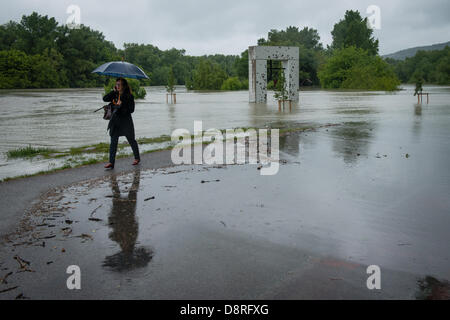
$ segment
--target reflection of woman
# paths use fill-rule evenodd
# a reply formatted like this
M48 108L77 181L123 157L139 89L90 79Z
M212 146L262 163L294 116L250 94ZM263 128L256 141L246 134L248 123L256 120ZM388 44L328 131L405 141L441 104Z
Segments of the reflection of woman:
M117 150L118 141L120 136L126 136L127 139L133 151L135 160L134 160L133 165L137 165L140 161L140 157L138 145L135 139L135 133L134 126L131 114L135 111L135 104L133 95L127 81L123 78L118 78L113 91L103 97L104 102L111 102L113 110L113 113L108 125L108 129L110 130L111 141L110 148L109 163L105 165L105 168L110 169L114 169L115 158Z
M125 271L140 267L144 267L148 264L152 257L151 252L144 248L135 248L138 235L138 223L136 219L136 206L137 194L139 186L140 176L140 171L135 171L132 184L127 197L121 197L121 193L115 176L111 175L111 186L113 194L113 203L108 223L113 228L108 237L119 244L121 251L111 256L106 257L103 266L112 268L117 271Z

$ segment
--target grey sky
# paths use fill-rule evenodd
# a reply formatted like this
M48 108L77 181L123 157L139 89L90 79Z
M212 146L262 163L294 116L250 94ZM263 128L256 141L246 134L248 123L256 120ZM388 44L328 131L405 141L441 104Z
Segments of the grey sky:
M381 11L381 30L375 30L375 35L380 41L380 54L385 54L411 47L450 41L450 0L411 1L405 0L371 0L367 1L347 0L334 1L312 0L288 0L284 1L248 0L199 0L195 1L183 0L154 0L150 1L138 0L117 1L91 0L27 0L3 1L0 16L1 25L10 20L19 21L23 14L29 14L33 11L56 18L61 23L65 23L69 16L66 12L68 6L72 4L80 6L82 23L100 31L120 49L125 42L146 43L157 45L160 49L185 48L188 54L197 55L218 53L229 54L238 54L251 45L255 45L258 39L266 36L269 29L284 29L291 24L300 28L306 26L318 29L323 45L330 44L333 25L341 19L347 9L359 10L363 16L367 16L366 10L369 5L377 5Z

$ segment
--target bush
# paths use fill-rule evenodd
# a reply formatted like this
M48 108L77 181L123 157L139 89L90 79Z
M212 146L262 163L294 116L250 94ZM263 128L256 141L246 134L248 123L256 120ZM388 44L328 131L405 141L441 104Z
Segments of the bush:
M192 83L187 83L186 86L195 90L220 90L223 83L227 77L226 73L218 63L203 58L201 60L193 71Z
M221 87L221 90L241 90L242 88L242 84L238 77L231 77L224 81Z
M242 79L241 82L241 87L242 85L241 89L244 90L248 90L249 86L249 82L248 79Z
M146 91L145 89L140 87L140 81L135 79L127 79L127 81L131 89L133 95L136 100L139 99L144 99L146 95ZM114 87L117 79L111 78L108 82L104 87L105 94L109 93Z
M334 88L357 89L394 91L400 83L391 66L380 57L369 55L367 51L352 46L342 49L335 50L332 55L319 72L319 77L323 88Z
M226 90L232 91L239 90L244 90L248 89L248 79L243 79L241 80L237 77L231 77L226 80L222 83L221 90L227 91Z
M38 88L56 88L67 85L67 79L61 67L63 57L53 49L49 50L46 49L43 54L29 55L21 51L15 50L0 51L0 79L3 79L0 83L0 89L15 89Z

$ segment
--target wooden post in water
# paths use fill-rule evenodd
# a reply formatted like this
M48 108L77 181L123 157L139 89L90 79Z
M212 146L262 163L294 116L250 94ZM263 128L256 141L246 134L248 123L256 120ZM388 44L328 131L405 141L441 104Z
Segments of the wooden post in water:
M168 98L170 94L170 103L172 103L176 104L176 93L166 93L166 103L169 103Z
M283 111L285 107L285 102L288 101L289 103L289 110L292 111L292 100L278 100L278 110L281 111L281 106L283 106Z
M427 97L427 105L429 102L429 93L425 93L419 92L421 93L417 93L418 99L418 104L421 103L422 103L423 99L423 95L426 95Z

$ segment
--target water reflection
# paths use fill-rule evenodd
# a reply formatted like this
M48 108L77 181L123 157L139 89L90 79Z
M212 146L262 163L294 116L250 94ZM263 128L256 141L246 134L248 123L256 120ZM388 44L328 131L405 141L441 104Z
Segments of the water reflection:
M334 137L333 142L333 150L337 155L342 157L345 163L352 164L356 163L358 159L361 155L367 155L369 150L370 143L373 139L373 131L375 126L372 122L362 121L357 122L346 122L340 126L336 126L331 132Z
M126 197L122 196L117 180L116 175L111 175L111 186L113 194L113 203L110 215L108 219L109 225L112 229L108 237L119 244L121 251L105 258L103 266L118 272L129 271L133 269L144 267L151 261L153 253L149 250L143 247L136 247L138 235L138 223L136 217L136 211L137 193L139 188L140 178L140 171L134 171L132 186L130 188Z
M168 107L168 117L170 129L170 132L172 132L177 129L176 125L177 121L176 112L176 105L174 104L169 104Z
M300 135L297 131L292 133L288 133L284 135L280 136L279 146L280 150L294 156L298 156L300 151Z
M441 281L431 276L427 276L418 280L418 290L416 294L416 299L427 300L450 300L450 283L447 281Z
M414 112L416 116L421 116L422 114L422 106L420 104L416 104L415 107Z
M412 131L417 142L418 140L419 139L421 134L422 118L422 106L419 104L415 104L414 109L414 116L415 114L414 121Z

